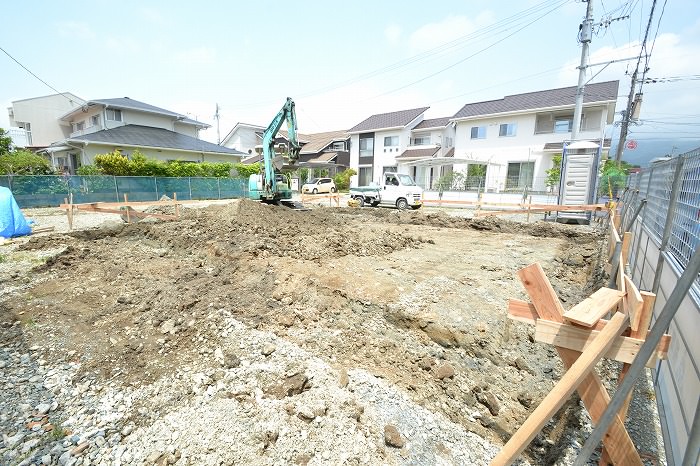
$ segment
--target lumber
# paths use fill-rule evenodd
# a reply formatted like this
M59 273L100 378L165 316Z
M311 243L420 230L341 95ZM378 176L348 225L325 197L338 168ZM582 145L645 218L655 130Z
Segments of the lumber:
M45 232L54 231L55 227L53 226L47 226L43 227L40 227L32 228L32 234Z
M131 216L146 218L144 217L151 217L168 220L175 220L178 218L172 215L158 214L133 210L129 211ZM88 212L109 213L123 215L126 211L119 209L110 209L94 207L95 208L86 208L80 209Z
M535 307L530 303L516 299L510 299L508 305L508 318L512 320L518 321L532 325L536 325L538 321L543 319L539 319ZM666 359L670 347L671 339L671 335L664 334L657 348L657 359ZM640 322L640 328L649 327L651 316L651 312L647 315L642 311L642 318ZM582 329L585 330L602 330L608 321L601 318L593 329ZM637 338L643 340L646 334L637 333L638 336L631 338ZM653 293L641 292L643 297L650 295L655 296ZM644 319L647 319L645 324Z
M527 446L548 421L564 404L612 345L615 339L627 326L629 317L622 313L617 312L605 327L571 366L556 385L546 396L523 424L508 441L491 463L492 466L503 466L511 464Z
M477 216L498 215L516 214L539 213L558 211L590 211L603 209L598 205L589 205L571 206L553 205L549 207L533 207L528 209L512 210L496 210L482 211L473 215Z
M601 331L576 327L572 325L553 322L538 318L536 325L535 339L536 341L583 352L594 340ZM624 363L631 364L645 340L631 337L618 336L609 350L603 357ZM657 358L666 359L668 355L660 350L647 363L647 367L654 367Z
M625 266L629 264L629 250L631 245L632 239L632 232L625 232L622 238L621 261Z
M636 286L628 275L624 275L625 291L626 291L625 302L625 312L630 315L630 325L633 332L639 331L641 319L642 318L641 313L644 303L642 295Z
M606 314L622 300L623 293L617 290L603 287L601 288L568 311L562 315L568 321L591 328Z
M642 341L646 339L653 312L656 294L648 292L641 292L643 303L639 313L640 316L638 329L632 329L631 336L638 338ZM620 418L625 420L633 394L630 393L618 414ZM631 362L623 365L618 380L618 385L621 383L629 370ZM664 359L661 355L661 350L657 348L657 358ZM670 341L666 344L665 351L667 352L670 345ZM663 342L663 337L659 345L660 347Z
M518 271L518 275L537 312L539 317L558 322L563 322L563 307L539 263L535 263ZM612 422L603 439L604 451L608 452L616 465L630 465L641 466L642 462L636 449L623 423L618 416ZM590 372L578 387L578 392L595 426L604 413L610 401L610 397L602 382L595 372ZM567 369L575 363L581 353L570 349L555 347L564 365Z

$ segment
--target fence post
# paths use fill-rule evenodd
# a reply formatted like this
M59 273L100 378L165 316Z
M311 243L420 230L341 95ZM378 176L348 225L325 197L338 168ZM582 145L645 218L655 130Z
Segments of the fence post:
M156 195L155 198L156 202L159 198L158 193L158 190L157 177L154 176L155 194Z
M192 200L192 190L191 181L191 177L188 177L189 193L189 199Z
M116 197L115 201L118 202L119 202L119 191L118 187L117 178L116 176L113 176L113 181L114 181Z
M634 270L637 262L637 258L639 255L641 247L641 237L642 225L644 225L647 215L649 209L645 208L642 213L642 217L640 223L639 230L639 234L633 236L633 239L636 243L636 251L632 257L633 261L630 262L630 270ZM652 182L654 170L654 167L652 166L649 171L649 176L646 189L644 193L647 203L649 198L649 193ZM642 279L645 265L645 261L642 262L642 267L640 271L640 287L641 285ZM641 177L639 183L641 186Z
M669 201L664 229L659 250L659 254L652 287L652 292L656 294L658 293L664 261L664 253L666 252L675 216L675 209L682 179L682 170L685 158L680 155L677 159L676 168Z
M218 195L218 199L221 200L221 195L220 178L217 177L217 181Z

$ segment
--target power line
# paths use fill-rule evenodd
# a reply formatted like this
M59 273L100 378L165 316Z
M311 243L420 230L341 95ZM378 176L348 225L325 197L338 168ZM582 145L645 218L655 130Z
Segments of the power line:
M353 84L418 63L427 61L465 47L468 43L480 38L486 38L506 31L526 19L554 5L558 8L573 0L546 0L494 23L440 45L385 66L337 83L303 93L296 93L297 98L309 97L327 92ZM273 103L272 101L239 105L238 108L247 108L256 107Z
M20 62L9 53L4 48L0 47L0 51L4 53L12 60L34 77L48 87L58 94L62 95L71 102L75 101L62 92L59 91L37 75ZM83 99L78 99L81 100Z
M515 30L515 31L470 55L448 66L430 74L420 79L381 94L375 97L381 97L398 91L419 83L444 72L474 57L495 46L509 38L560 8L567 2L564 2L534 20Z

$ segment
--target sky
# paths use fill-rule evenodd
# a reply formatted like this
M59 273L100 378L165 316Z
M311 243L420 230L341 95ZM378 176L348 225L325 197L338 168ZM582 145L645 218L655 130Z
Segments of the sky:
M40 79L36 78L0 50L0 101L6 108L15 100L69 91L86 100L128 97L184 114L212 125L200 137L216 143L215 108L220 107L219 129L222 140L238 121L267 126L289 95L295 100L300 133L348 129L373 114L427 106L426 119L451 116L467 103L503 98L507 95L577 85L581 49L576 37L587 7L585 2L570 0L443 0L434 4L422 0L384 1L355 0L346 2L307 0L295 2L162 1L100 0L64 2L29 0L3 7L0 47ZM644 140L670 140L653 150L677 153L700 145L700 3L696 0L657 0L646 50L649 54L647 76L659 82L643 85L644 100L638 125L631 126L629 138L639 142L637 151L645 148ZM587 69L587 81L621 80L617 110L624 110L630 85L653 0L592 0L595 31L590 47L589 64L632 58L636 59ZM8 127L7 111L0 111L0 127ZM607 136L617 137L620 128L610 127Z

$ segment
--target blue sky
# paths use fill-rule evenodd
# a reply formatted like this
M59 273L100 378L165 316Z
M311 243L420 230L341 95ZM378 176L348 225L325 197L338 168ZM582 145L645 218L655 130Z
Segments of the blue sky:
M466 103L499 98L511 94L576 84L580 47L575 38L587 4L571 0L507 1L465 0L421 1L314 1L284 2L82 1L64 2L28 0L5 8L0 46L53 87L88 99L128 97L183 113L213 125L216 102L221 106L221 138L239 121L267 125L288 96L295 99L301 132L347 129L372 114L429 105L428 118L450 116ZM700 3L696 0L667 0L657 35L657 23L664 1L658 1L651 37L656 36L648 76L658 78L700 75ZM632 127L632 139L671 137L688 144L700 139L700 80L686 80L644 85L643 125ZM591 47L591 63L636 56L652 0L592 0L596 21L631 9L630 18L597 29ZM0 52L0 102L6 107L14 100L54 93L50 89ZM625 106L634 61L607 66L593 81L620 79L619 111ZM204 139L216 141L216 129L201 133ZM0 112L0 126L7 127L7 114ZM591 69L591 76L602 68Z

